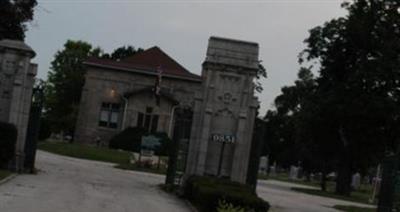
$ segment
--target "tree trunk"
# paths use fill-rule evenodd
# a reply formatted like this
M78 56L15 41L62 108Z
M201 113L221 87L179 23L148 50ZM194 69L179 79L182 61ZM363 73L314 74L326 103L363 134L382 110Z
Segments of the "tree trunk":
M342 126L339 130L339 136L343 144L342 155L337 172L336 185L336 189L335 193L341 195L346 196L350 196L351 190L351 184L352 164L351 157L348 140L347 139L345 135L343 127Z
M321 191L326 191L326 186L327 176L326 178L327 173L325 163L322 168L321 177L320 181Z
M311 182L311 175L310 171L306 171L305 174L305 181L307 182Z
M351 190L351 165L343 160L338 170L336 182L336 194L347 196L350 196Z

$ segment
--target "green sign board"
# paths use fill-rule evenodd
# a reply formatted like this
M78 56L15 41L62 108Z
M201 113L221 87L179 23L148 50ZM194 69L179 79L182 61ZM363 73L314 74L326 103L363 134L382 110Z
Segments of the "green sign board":
M158 137L151 135L147 136L142 136L141 143L141 147L142 149L151 150L156 150L160 145L161 147L160 139Z

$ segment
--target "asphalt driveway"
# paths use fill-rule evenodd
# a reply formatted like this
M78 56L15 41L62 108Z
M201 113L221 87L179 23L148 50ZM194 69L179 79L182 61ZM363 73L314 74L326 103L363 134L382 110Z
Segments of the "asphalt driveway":
M11 212L112 212L155 212L159 211L166 212L182 212L190 211L190 208L181 200L160 190L157 185L164 182L164 177L160 175L121 170L113 168L113 164L72 158L53 154L42 151L38 151L37 156L37 168L41 171L36 175L19 175L15 178L0 186L0 212Z

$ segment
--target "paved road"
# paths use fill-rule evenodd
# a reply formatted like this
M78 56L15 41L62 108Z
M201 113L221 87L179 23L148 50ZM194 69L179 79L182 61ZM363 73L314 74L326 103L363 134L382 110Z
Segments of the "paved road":
M40 171L37 175L20 175L8 182L0 186L0 212L104 212L155 212L159 211L166 212L185 212L190 210L184 202L162 191L156 186L164 181L164 177L158 175L114 169L112 164L78 159L61 156L41 151L38 151L37 158L37 166Z
M185 212L190 211L189 207L182 201L161 191L157 185L164 182L164 177L157 175L139 172L126 171L113 168L113 164L84 160L56 155L38 150L37 161L37 166L41 171L36 175L20 175L5 184L0 185L0 212L104 212L132 212ZM289 187L294 187L299 185L270 180L265 182L260 179L257 192L260 196L271 203L273 212L291 211L302 212L326 212L337 211L330 207L337 204L344 205L355 204L350 202L315 196L291 191Z
M258 195L262 198L268 201L272 206L271 212L335 212L339 211L332 208L335 205L352 205L362 207L371 207L373 206L362 204L354 203L352 202L323 197L296 192L290 189L291 187L312 188L312 187L272 180L264 181L266 180L259 180L257 190Z

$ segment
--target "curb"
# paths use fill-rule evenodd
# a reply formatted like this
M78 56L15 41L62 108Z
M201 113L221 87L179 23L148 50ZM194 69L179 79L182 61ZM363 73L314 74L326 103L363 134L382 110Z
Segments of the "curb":
M2 180L0 180L0 185L1 185L11 180L17 176L18 175L14 173L12 174L11 175L7 177Z

